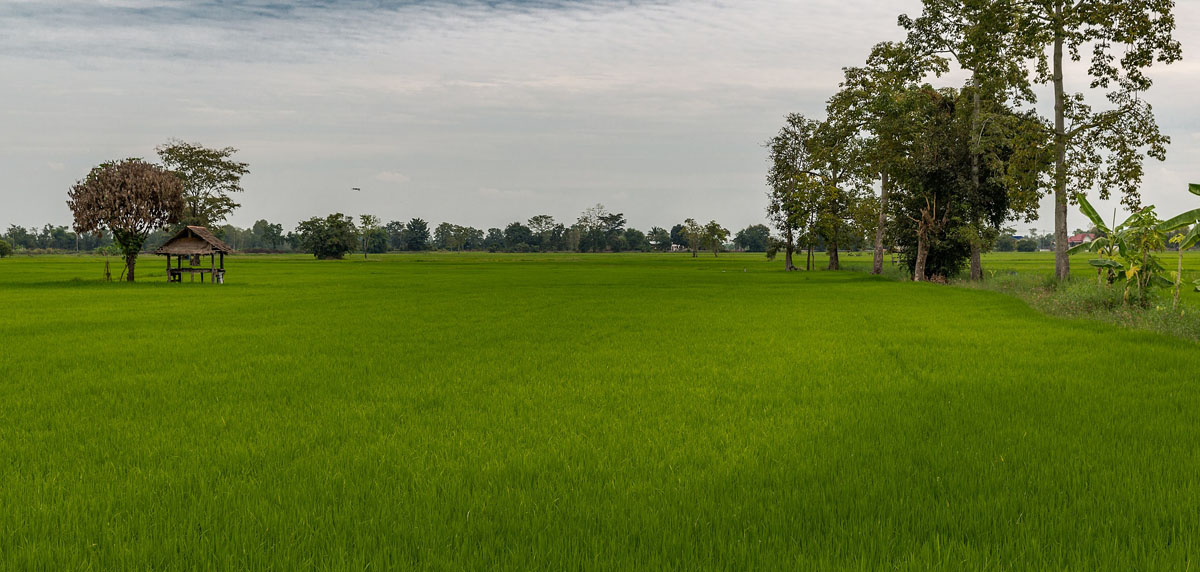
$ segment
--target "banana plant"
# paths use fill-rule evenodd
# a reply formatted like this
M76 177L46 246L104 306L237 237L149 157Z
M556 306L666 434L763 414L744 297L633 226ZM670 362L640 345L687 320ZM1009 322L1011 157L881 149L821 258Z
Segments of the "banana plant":
M1174 296L1173 309L1178 309L1183 279L1183 255L1185 251L1196 246L1200 241L1200 209L1194 209L1167 220L1160 224L1159 229L1162 233L1172 232L1186 228L1191 227L1190 233L1177 235L1170 241L1178 246L1178 267L1175 273ZM1189 192L1200 197L1200 184L1189 184ZM1195 281L1196 291L1200 292L1200 280Z
M1115 279L1118 273L1124 270L1124 266L1116 260L1122 249L1123 239L1125 232L1124 223L1113 228L1109 227L1084 195L1077 195L1080 209L1102 235L1089 242L1085 242L1068 250L1068 254L1073 255L1085 252L1095 253L1100 258L1091 260L1089 264L1097 268L1097 277L1098 283L1103 284L1105 272L1107 269L1110 283Z
M1135 213L1119 225L1111 228L1106 224L1084 195L1077 195L1080 209L1104 235L1091 242L1079 245L1069 250L1070 255L1085 252L1096 253L1100 258L1090 260L1089 264L1097 268L1099 283L1103 284L1105 270L1110 283L1120 279L1125 281L1125 299L1128 303L1131 292L1136 289L1139 299L1143 299L1148 288L1154 286L1169 287L1172 283L1162 276L1164 269L1152 253L1165 248L1164 234L1159 227L1163 222L1157 218L1153 207L1147 207Z

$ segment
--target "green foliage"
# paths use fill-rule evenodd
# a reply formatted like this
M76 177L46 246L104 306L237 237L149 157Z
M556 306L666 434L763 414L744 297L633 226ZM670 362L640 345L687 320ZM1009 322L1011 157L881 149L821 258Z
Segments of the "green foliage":
M729 236L730 231L722 226L714 220L704 225L703 230L704 237L702 241L705 247L713 252L716 257L724 245Z
M1039 242L1035 239L1029 238L1025 238L1016 242L1016 251L1024 253L1036 252L1039 248Z
M1018 245L1018 241L1010 234L1005 233L997 238L994 248L998 252L1013 252L1017 250Z
M688 248L694 258L698 256L698 252L705 247L705 241L708 235L705 226L700 224L692 218L685 219L681 233L685 239Z
M427 223L423 219L417 218L413 218L404 226L403 243L403 249L411 251L421 251L429 249L430 234Z
M299 223L296 231L299 236L301 250L313 254L316 258L324 260L331 259L342 259L346 253L355 251L358 247L359 233L352 217L337 212L324 218L314 217Z
M13 249L11 245L6 241L0 238L0 258L12 255Z
M380 226L381 222L380 218L374 215L364 214L359 216L359 231L361 238L362 251L366 260L367 253L385 253L388 249L387 231Z
M1077 196L1081 210L1104 235L1089 243L1084 243L1069 250L1070 254L1086 252L1098 254L1102 258L1091 260L1090 264L1098 269L1098 275L1107 274L1110 283L1120 280L1125 282L1125 298L1132 303L1146 304L1150 287L1167 287L1173 283L1165 278L1166 270L1154 253L1161 251L1166 247L1165 225L1157 216L1153 206L1141 209L1114 228L1109 228L1084 195Z
M766 252L770 243L770 230L766 225L761 224L751 225L737 232L733 243L739 248L748 252Z
M224 220L240 205L230 196L242 192L241 178L249 173L248 164L231 159L238 150L232 147L207 148L199 144L172 140L156 148L157 153L165 166L176 174L183 183L186 208L181 220L184 224L211 227Z
M479 249L484 247L484 232L479 229L457 225L447 222L443 222L436 227L433 233L433 247L440 250L458 251ZM502 233L498 239L500 245L503 241ZM498 228L496 233L500 233Z

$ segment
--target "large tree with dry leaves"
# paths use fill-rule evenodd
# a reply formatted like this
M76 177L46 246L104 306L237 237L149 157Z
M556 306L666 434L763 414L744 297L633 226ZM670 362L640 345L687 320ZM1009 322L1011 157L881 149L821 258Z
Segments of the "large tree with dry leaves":
M147 163L139 159L127 159L122 161L105 163L93 168L87 176L68 190L68 205L74 213L74 230L79 233L109 230L125 256L128 282L134 281L136 259L150 232L178 222L185 208L182 182L174 173L160 166Z

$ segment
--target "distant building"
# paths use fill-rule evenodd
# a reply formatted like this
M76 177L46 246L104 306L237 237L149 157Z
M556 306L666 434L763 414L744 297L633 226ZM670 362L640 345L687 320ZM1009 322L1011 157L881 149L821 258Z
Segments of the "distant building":
M1072 236L1068 238L1068 247L1071 248L1078 246L1082 244L1091 242L1095 240L1096 236L1091 233L1080 233Z

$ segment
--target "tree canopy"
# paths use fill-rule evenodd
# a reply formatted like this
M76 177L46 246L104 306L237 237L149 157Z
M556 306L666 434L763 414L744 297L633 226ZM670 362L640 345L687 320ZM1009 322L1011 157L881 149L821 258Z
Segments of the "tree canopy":
M342 259L346 253L352 252L358 248L359 233L352 217L339 213L334 213L324 218L314 217L299 223L297 227L301 249L312 254L319 259Z
M240 205L230 196L242 192L241 178L249 173L248 164L231 159L238 149L227 147L218 149L205 147L199 144L173 140L157 147L156 151L164 165L178 176L182 182L186 208L181 220L186 224L210 227L223 221Z
M79 233L106 231L111 233L124 254L128 281L134 281L137 256L150 232L178 222L184 211L185 205L182 182L173 173L162 167L135 158L102 164L92 169L84 179L77 182L68 192L68 204L74 215L74 230Z

